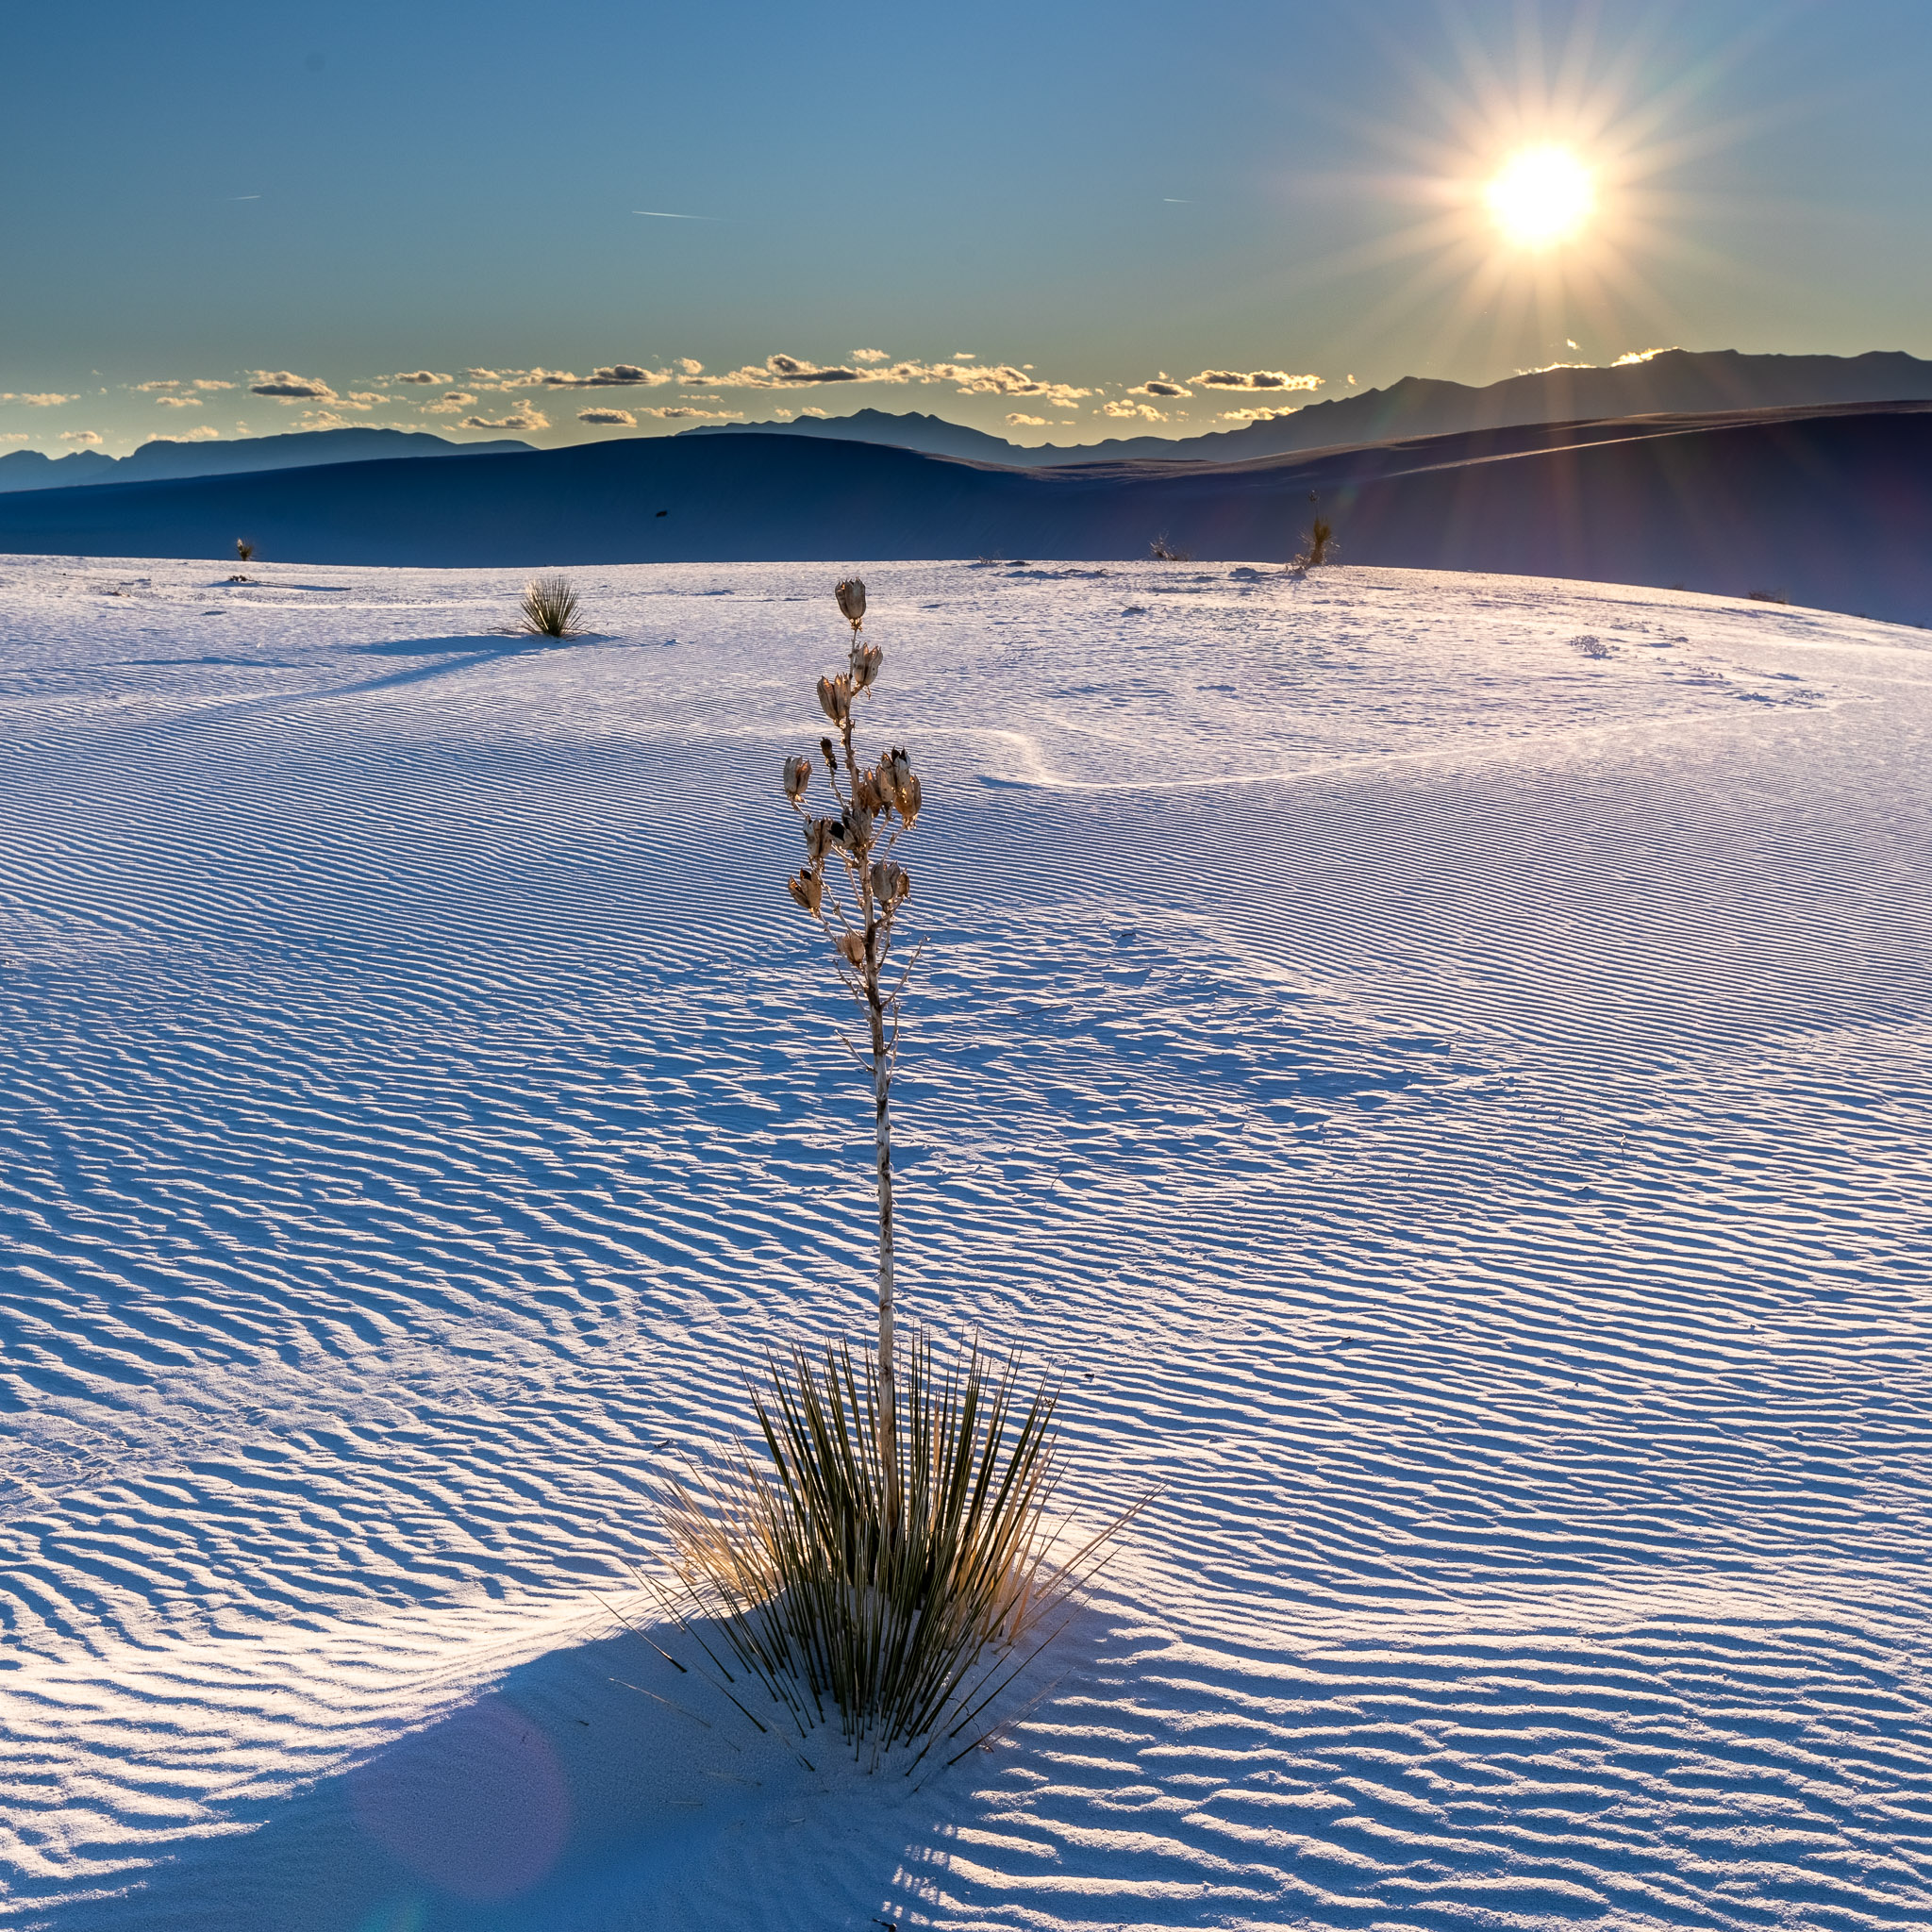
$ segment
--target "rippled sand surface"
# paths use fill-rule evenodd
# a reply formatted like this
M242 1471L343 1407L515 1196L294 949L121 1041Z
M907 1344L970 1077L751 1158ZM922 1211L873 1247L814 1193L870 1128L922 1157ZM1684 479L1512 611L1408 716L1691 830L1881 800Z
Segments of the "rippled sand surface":
M652 1479L738 1431L744 1377L774 1342L863 1329L868 1317L867 1108L808 929L781 892L796 839L776 768L817 736L808 686L841 649L827 568L683 566L576 572L596 636L552 649L500 636L520 581L508 574L366 571L0 558L0 979L6 1133L0 1147L0 1923L61 1928L438 1932L456 1927L1894 1927L1932 1922L1932 636L1845 618L1661 591L1371 570L899 565L865 570L886 670L869 724L914 752L927 804L908 854L924 934L896 1102L907 1303L948 1335L977 1327L1066 1371L1067 1508L1087 1521L1163 1484L1089 1612L1032 1674L991 1745L924 1783L801 1762L670 1672L612 1613L649 1618L623 1566L653 1547Z

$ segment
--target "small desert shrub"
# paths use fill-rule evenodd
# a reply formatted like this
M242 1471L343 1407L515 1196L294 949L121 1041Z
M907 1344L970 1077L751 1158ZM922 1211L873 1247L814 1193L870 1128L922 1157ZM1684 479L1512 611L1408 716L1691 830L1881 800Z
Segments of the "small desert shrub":
M1789 594L1783 591L1766 589L1753 589L1745 592L1747 599L1766 603L1788 606L1790 602Z
M1311 491L1309 497L1312 512L1310 528L1303 533L1303 550L1291 559L1289 566L1291 571L1302 572L1321 566L1330 560L1330 549L1333 539L1332 525L1320 515L1318 493Z
M1154 560L1180 562L1192 561L1191 551L1171 546L1167 533L1163 531L1150 541L1150 556Z
M517 628L522 633L567 640L583 634L580 601L569 578L558 575L535 577L525 586L520 604L521 621Z
M1041 1386L1022 1405L1013 1361L995 1366L970 1341L947 1369L937 1370L930 1339L919 1334L902 1350L897 1424L885 1435L877 1355L830 1345L819 1363L802 1347L772 1365L770 1390L751 1391L771 1470L746 1457L696 1491L674 1485L665 1500L678 1592L667 1607L691 1638L708 1621L723 1641L706 1649L733 1686L733 1664L763 1685L801 1738L836 1715L847 1742L874 1767L896 1743L919 1743L908 1773L937 1742L967 1751L985 1734L973 1726L1047 1638L1090 1578L1120 1520L1076 1550L1059 1554L1045 1512L1054 1482L1054 1386ZM733 1697L761 1729L755 1708Z
M244 563L252 561L256 554L256 545L252 540L242 538L236 540L236 552L239 560Z

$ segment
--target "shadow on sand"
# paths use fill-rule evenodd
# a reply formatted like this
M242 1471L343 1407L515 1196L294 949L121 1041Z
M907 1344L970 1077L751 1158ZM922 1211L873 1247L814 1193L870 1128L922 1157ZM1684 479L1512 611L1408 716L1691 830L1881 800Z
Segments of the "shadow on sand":
M360 692L419 683L503 659L614 641L609 636L589 633L564 640L524 633L485 633L391 641L358 646L354 654L360 657L437 659L345 688L349 691Z
M500 1932L603 1924L655 1898L683 1893L682 1874L717 1857L721 1834L758 1841L752 1824L776 1811L796 1821L823 1784L777 1737L762 1737L699 1678L681 1675L628 1633L556 1650L512 1672L493 1690L291 1798L257 1798L227 1809L237 1833L188 1840L129 1894L66 1908L52 1924L130 1932L218 1932L272 1926L280 1932Z
M834 1724L808 1736L761 1734L708 1683L666 1662L655 1642L695 1659L689 1642L660 1628L573 1643L534 1659L441 1718L294 1795L246 1798L221 1808L226 1834L181 1840L128 1891L58 1907L42 1923L64 1932L521 1932L707 1924L715 1909L756 1898L762 1924L869 1928L877 1910L895 1923L963 1824L985 1824L991 1795L974 1768L946 1769L936 1752L913 1782L899 1753L875 1774L860 1771ZM999 1701L1008 1716L1022 1716L1097 1639L1091 1611L1058 1663L1037 1664ZM737 1687L753 1709L761 1692Z

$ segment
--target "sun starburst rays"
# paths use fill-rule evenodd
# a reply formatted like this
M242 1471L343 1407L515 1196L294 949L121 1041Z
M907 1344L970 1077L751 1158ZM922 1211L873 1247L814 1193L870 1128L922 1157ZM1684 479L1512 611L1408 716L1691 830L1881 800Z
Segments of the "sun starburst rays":
M1296 271L1301 285L1357 278L1376 287L1351 327L1367 351L1384 333L1406 333L1419 312L1429 317L1435 366L1479 360L1490 369L1548 364L1571 352L1585 360L1682 338L1689 321L1673 296L1686 266L1751 277L1690 231L1720 210L1684 178L1695 161L1762 129L1696 120L1697 102L1742 47L1659 78L1654 16L1612 46L1585 19L1559 48L1545 45L1532 25L1518 42L1509 71L1463 18L1448 20L1457 60L1445 70L1384 36L1391 63L1406 69L1420 112L1401 125L1357 123L1350 131L1389 154L1395 167L1324 183L1322 191L1412 214Z

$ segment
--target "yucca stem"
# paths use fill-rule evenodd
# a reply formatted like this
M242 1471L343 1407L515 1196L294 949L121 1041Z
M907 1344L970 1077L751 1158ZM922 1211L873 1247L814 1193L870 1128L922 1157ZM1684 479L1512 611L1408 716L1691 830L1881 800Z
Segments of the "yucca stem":
M894 1337L894 1234L890 1128L891 1063L887 1048L880 974L884 935L871 888L872 838L868 837L857 847L856 888L863 926L864 955L862 979L873 1054L878 1231L878 1346L880 1400L876 1419L880 1462L886 1477L887 1533L896 1539L902 1525L902 1500L899 1492ZM856 798L858 771L850 709L841 728L847 779ZM854 626L854 654L857 658L858 626Z

